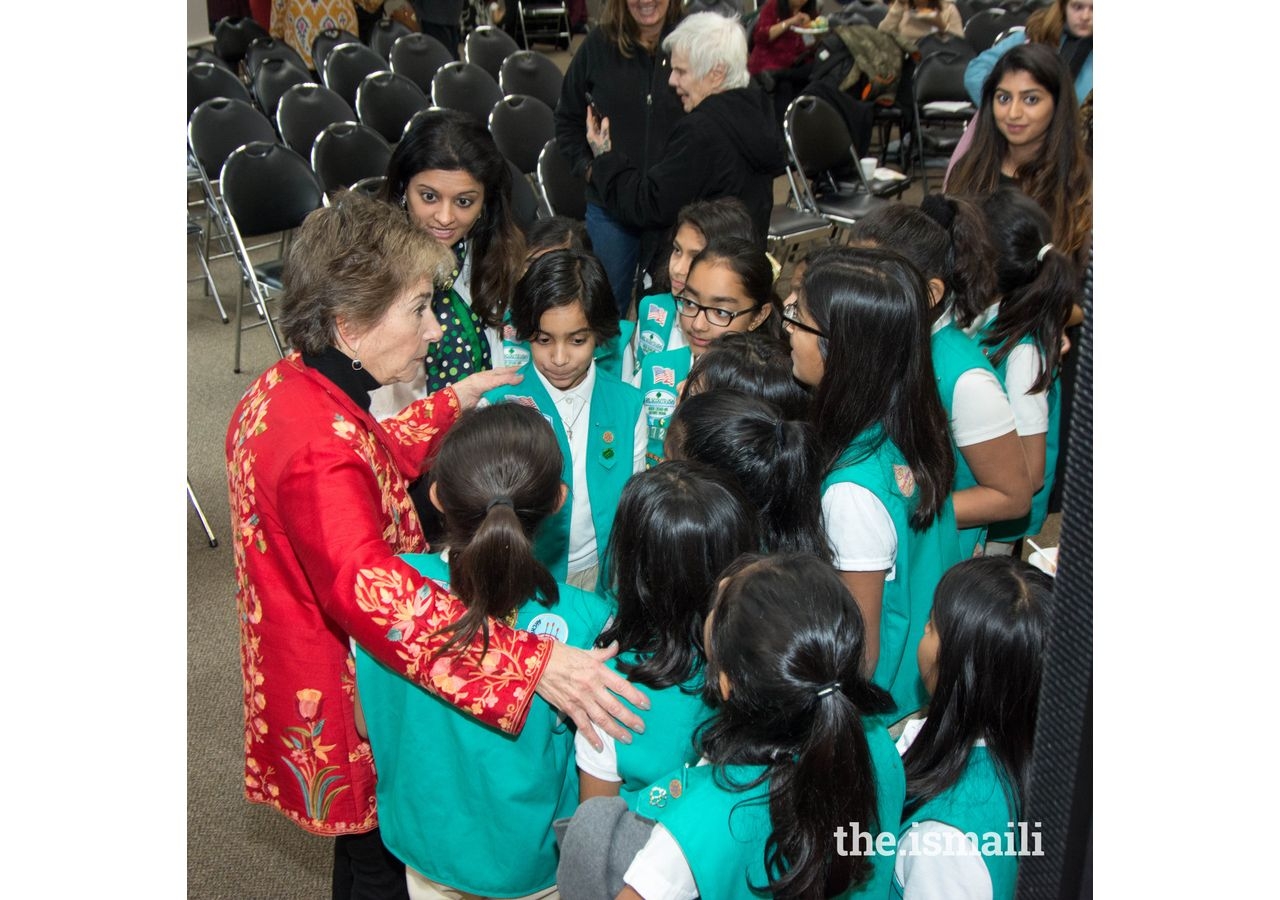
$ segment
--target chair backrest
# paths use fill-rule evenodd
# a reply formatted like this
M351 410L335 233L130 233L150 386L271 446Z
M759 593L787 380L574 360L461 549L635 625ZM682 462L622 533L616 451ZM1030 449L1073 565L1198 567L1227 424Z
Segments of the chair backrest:
M301 154L309 155L316 136L328 125L337 122L357 120L356 114L349 104L334 92L318 84L308 83L289 88L281 97L277 107L277 126L285 145Z
M221 18L213 28L214 46L213 52L235 69L243 59L252 41L259 38L269 38L267 31L251 17L228 17Z
M187 88L187 113L189 118L192 112L204 101L219 97L242 100L251 104L252 98L249 91L236 75L226 68L209 62L196 62L188 65Z
M363 178L351 185L349 190L373 198L378 197L386 180L386 175L375 175Z
M489 115L495 103L502 99L502 93L496 81L482 67L466 62L451 62L440 68L432 80L431 94L433 105L466 113L472 116L482 125L487 126Z
M553 138L544 145L539 157L537 171L537 181L549 210L554 215L562 215L584 221L586 213L586 181L574 174L569 163L559 151L557 139Z
M291 62L284 58L267 58L259 64L253 83L253 92L262 111L274 120L279 100L288 89L296 85L310 83L312 76L308 70Z
M344 43L360 43L359 37L344 29L332 28L320 29L313 39L311 49L313 70L323 78L325 60L334 47Z
M548 140L555 137L555 120L553 110L537 98L525 95L513 94L501 99L494 105L489 118L488 127L500 152L524 174L534 173L537 168L539 155Z
M852 147L852 139L842 116L831 104L816 96L802 94L790 104L784 116L784 135L792 163L806 179L812 179L825 172L840 168L849 163L857 164Z
M920 60L936 52L944 51L949 52L971 59L977 55L973 48L966 39L947 32L928 34L918 42L918 49Z
M867 24L873 26L878 26L888 13L888 5L877 0L853 0L841 7L841 12L861 14L866 20Z
M398 143L408 121L416 112L430 107L430 99L412 80L388 71L379 71L366 76L357 92L355 105L359 121L375 129L390 143Z
M406 25L393 19L384 17L373 24L368 43L371 48L389 62L391 50L396 40L405 35L414 33Z
M521 49L517 42L502 29L487 25L478 27L467 35L464 44L464 61L479 66L489 73L496 83L504 60L511 54Z
M939 51L923 59L916 68L913 79L913 98L917 111L926 103L937 101L971 101L964 84L964 73L969 61L965 56L947 51Z
M954 0L961 17L962 23L967 24L969 20L980 12L993 8L1003 8L1007 6L1012 6L1012 0Z
M324 64L324 84L354 107L358 89L365 77L374 72L386 70L386 63L376 52L362 44L345 43L336 46L329 52Z
M398 39L393 46L390 55L390 67L393 72L404 75L412 80L428 94L431 90L432 78L442 66L454 60L453 54L437 39L424 33L411 33Z
M1026 26L1020 24L1008 28L997 36L993 41L993 46L1001 42L1016 33L1025 32Z
M366 177L385 174L392 151L387 141L374 129L356 122L343 122L329 124L316 137L311 152L311 165L327 193L349 186Z
M511 208L512 214L517 224L521 229L526 231L538 217L541 206L538 196L531 184L527 175L518 171L515 165L508 160L508 165L512 183L511 197L512 201Z
M250 45L246 53L244 61L246 72L251 82L256 78L257 72L264 61L270 59L285 59L309 74L310 70L300 54L285 42L268 38L259 38Z
M188 124L188 144L191 152L199 162L208 177L215 178L229 155L241 145L252 142L274 142L276 138L275 130L267 118L256 108L244 100L218 97L206 100L193 111Z
M1018 23L1004 8L989 8L975 13L964 25L965 38L977 53L983 52L993 44L997 35Z
M308 164L300 155L278 143L253 142L239 148L229 156L221 171L222 194L226 208L242 237L255 237L290 230L299 226L308 214L323 205L325 194Z
M546 54L531 50L520 50L511 54L504 60L499 73L499 84L503 95L522 94L535 97L554 110L561 94L564 74Z
M230 65L207 48L202 46L196 46L187 48L187 61L188 67L196 63L203 62L208 62L225 69L234 74L234 71Z

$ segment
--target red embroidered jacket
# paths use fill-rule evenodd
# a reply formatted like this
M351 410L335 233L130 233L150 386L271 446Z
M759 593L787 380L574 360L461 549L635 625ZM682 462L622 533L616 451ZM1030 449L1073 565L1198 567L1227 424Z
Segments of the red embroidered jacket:
M245 700L245 789L248 800L274 806L306 830L325 835L367 832L376 826L374 771L369 744L357 735L354 723L354 669L349 643L351 637L384 662L488 724L515 734L522 727L536 684L550 657L551 643L491 620L489 652L480 659L480 635L466 652L432 661L433 653L449 636L433 634L465 611L459 600L396 558L396 554L426 550L421 525L406 490L460 411L451 388L413 403L394 419L379 423L295 353L270 368L251 385L233 413L226 443Z

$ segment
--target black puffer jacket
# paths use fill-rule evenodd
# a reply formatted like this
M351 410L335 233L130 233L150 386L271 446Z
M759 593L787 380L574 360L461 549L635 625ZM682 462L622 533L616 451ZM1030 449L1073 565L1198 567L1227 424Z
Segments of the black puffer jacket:
M773 181L784 172L786 153L769 98L753 84L707 96L676 127L659 160L644 171L625 153L616 148L593 161L592 182L613 215L623 223L643 229L640 262L648 271L682 206L694 200L736 196L746 204L763 247L773 203Z
M657 160L675 126L685 116L678 96L668 83L670 72L669 59L659 50L652 55L637 47L630 59L622 55L599 26L589 32L568 67L555 113L556 133L560 150L579 177L585 178L592 155L586 136L586 94L590 92L601 115L609 118L612 141L615 147L628 154L642 172ZM588 185L587 200L596 205L605 206L596 189Z

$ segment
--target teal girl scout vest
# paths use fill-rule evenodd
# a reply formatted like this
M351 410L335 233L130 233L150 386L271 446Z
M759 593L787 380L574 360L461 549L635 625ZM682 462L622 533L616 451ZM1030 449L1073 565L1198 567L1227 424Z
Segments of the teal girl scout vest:
M953 417L953 401L956 384L962 375L973 369L981 369L995 374L994 370L970 338L953 324L947 324L933 334L931 339L933 360L941 400L949 420ZM987 527L983 525L959 530L961 554L966 559L974 555L977 546L985 543ZM956 465L953 493L976 485L977 481L959 449L952 443Z
M1049 427L1046 437L1044 480L1041 488L1033 494L1030 510L1027 515L1004 523L994 523L988 527L988 539L1004 542L1013 542L1022 537L1037 534L1042 528L1048 512L1049 495L1052 491L1060 444L1060 388L1059 377L1055 376L1048 392ZM1008 392L1006 383L1008 355L1001 363L993 368L1002 386ZM994 320L974 337L984 355L988 355L994 348L980 344L982 339L994 324ZM1019 341L1019 345L1035 345L1034 337L1028 335Z
M394 672L359 648L356 653L356 680L378 773L377 803L383 842L398 858L433 880L483 897L524 896L555 884L558 855L551 823L555 818L571 815L579 800L572 731L540 696L533 699L520 735L499 733ZM537 634L545 634L579 649L590 648L613 610L601 597L561 583L558 602L549 608L531 600L518 609L516 627ZM401 557L427 577L448 587L449 568L439 554L408 554Z
M769 780L745 791L733 791L722 785L725 780L744 785L764 774L763 766L726 766L718 784L713 766L704 765L675 770L639 794L632 809L639 815L658 821L674 836L690 866L702 900L759 900L760 895L751 891L750 884L761 888L768 883L764 865L766 841L773 828L768 805ZM846 823L874 836L882 830L893 830L900 819L905 795L905 777L900 759L888 732L869 720L864 720L876 789L876 810L879 823ZM894 854L874 855L872 877L856 890L844 893L841 897L887 898L893 876ZM850 834L843 843L852 852L857 837Z
M951 499L946 498L942 513L922 532L915 532L908 522L917 485L901 451L885 435L882 426L876 425L855 439L838 460L835 467L822 483L822 492L839 483L854 483L872 492L885 507L894 523L898 544L894 579L885 581L882 599L879 658L871 681L890 692L897 708L885 715L888 724L927 703L928 696L919 674L916 650L929 616L934 592L944 572L962 558Z
M635 426L641 410L641 392L597 368L590 402L587 447L587 485L574 485L568 439L558 411L530 362L520 369L524 381L516 385L504 385L485 394L490 403L517 402L538 409L551 425L564 458L562 477L570 492L570 499L539 527L534 544L535 554L559 582L565 580L567 573L573 491L586 489L589 497L599 559L603 562L605 549L623 487L633 472ZM602 586L607 583L602 573L597 583Z
M593 358L599 370L607 372L619 380L628 380L632 373L623 371L624 351L631 340L636 324L624 319L619 323L620 334L603 343L597 343ZM528 342L518 340L508 312L503 327L503 359L500 365L513 366L522 366L531 361L531 352Z

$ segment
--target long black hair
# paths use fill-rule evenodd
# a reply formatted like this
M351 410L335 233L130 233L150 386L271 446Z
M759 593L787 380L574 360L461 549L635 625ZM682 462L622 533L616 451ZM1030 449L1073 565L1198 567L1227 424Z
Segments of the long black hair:
M906 815L954 784L966 768L973 742L983 738L1016 813L1026 792L1039 696L1048 617L1052 600L1053 578L1018 558L1008 556L977 557L955 565L946 572L936 588L930 623L938 638L935 688L927 708L927 720L903 757L907 781Z
M512 187L510 169L488 130L463 112L434 108L423 116L398 144L388 163L382 198L398 206L405 206L407 185L415 175L428 170L465 171L484 187L484 199L480 215L468 234L472 267L471 291L472 307L487 325L500 328L515 285L525 262L524 239L512 212Z
M769 808L773 830L765 846L765 868L770 884L751 888L783 898L830 898L867 881L873 868L867 856L834 854L831 837L836 828L854 822L895 831L899 823L877 821L877 786L862 717L887 712L893 705L889 695L862 675L865 635L863 620L851 595L831 566L807 554L784 554L767 557L745 557L731 567L713 608L708 647L707 700L720 710L700 734L701 753L717 768L719 783L739 791L769 779ZM722 767L731 765L763 765L767 773L751 785L730 784ZM729 682L728 698L722 698L718 688L722 673Z
M807 552L829 562L833 559L821 511L822 454L816 433L807 421L785 419L776 407L764 400L730 389L716 389L685 398L676 408L667 435L676 457L698 461L728 473L758 508L764 548L770 552Z
M605 567L618 612L596 642L599 647L617 641L622 652L631 652L640 658L636 664L618 663L619 668L630 680L657 689L686 683L704 667L703 623L720 574L739 555L759 549L759 526L756 511L727 475L697 463L671 460L629 479L622 493L607 546Z
M1038 204L1016 188L1005 187L985 199L983 209L998 254L996 268L1000 310L981 343L990 348L989 359L997 366L1024 337L1031 335L1042 355L1044 366L1030 389L1035 392L1047 391L1057 374L1061 358L1061 340L1075 300L1079 295L1078 273L1071 260L1050 243L1052 236L1048 217Z
M875 210L856 222L850 233L851 241L891 249L906 257L927 280L938 279L944 286L944 294L934 308L933 321L949 309L958 327L967 328L995 299L994 248L988 235L985 220L979 207L970 200L935 193L925 196L919 208L898 204L890 204Z
M811 418L823 442L828 472L856 438L877 424L904 455L918 489L909 520L912 528L921 532L941 514L954 481L955 461L951 446L947 416L937 390L930 343L928 290L920 273L901 255L885 249L834 247L816 253L805 270L799 299L825 337L818 340L824 360L824 373L815 394Z
M761 329L745 332L726 332L714 340L691 366L682 396L688 398L696 394L723 388L735 390L760 398L774 405L786 419L806 419L811 398L808 388L794 378L789 345Z
M431 468L434 497L441 507L446 526L451 590L468 606L439 655L455 645L467 646L478 631L483 631L486 651L488 646L488 618L506 616L532 597L548 607L558 600L558 587L548 569L534 557L532 537L537 526L559 507L563 458L552 429L538 411L515 403L502 403L465 413L446 435Z

